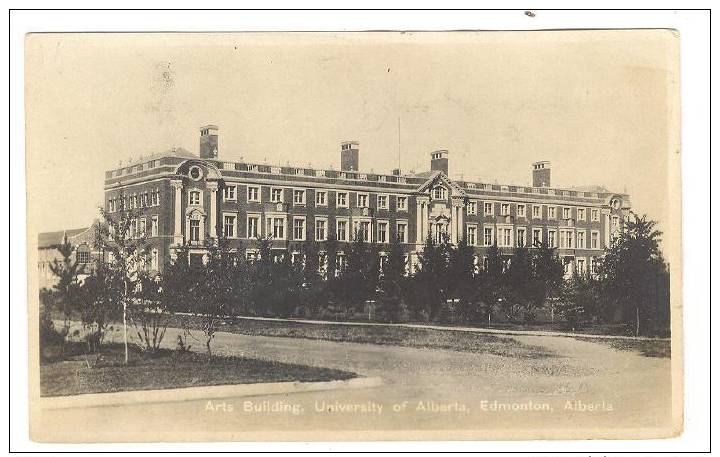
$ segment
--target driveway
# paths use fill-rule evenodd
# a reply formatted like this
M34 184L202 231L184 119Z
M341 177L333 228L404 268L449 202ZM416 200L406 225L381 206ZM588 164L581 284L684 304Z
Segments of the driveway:
M548 336L514 336L519 342L546 347L556 354L551 358L518 359L486 354L288 338L249 336L219 332L213 343L214 352L269 360L349 370L364 376L380 376L385 383L379 388L204 401L198 401L42 412L38 429L68 441L117 439L118 435L153 440L213 439L217 440L288 439L301 440L320 439L313 431L342 432L332 435L332 439L399 438L398 431L413 432L403 438L499 438L516 436L523 429L525 437L565 436L579 432L586 436L602 437L608 428L626 437L659 436L670 427L671 387L670 359L644 357L631 352L620 352L598 343ZM87 424L86 428L60 431L65 421ZM172 347L176 338L175 330L168 330L164 343Z

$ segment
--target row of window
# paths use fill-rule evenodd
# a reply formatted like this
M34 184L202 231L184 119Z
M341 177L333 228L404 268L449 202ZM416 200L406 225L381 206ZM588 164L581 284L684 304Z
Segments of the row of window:
M478 228L474 225L468 225L466 241L470 246L491 246L495 244L499 247L532 247L544 242L551 248L572 249L601 249L600 238L600 232L596 230L590 231L589 241L585 230L579 230L547 229L545 237L543 237L544 229L536 228L516 227L514 231L512 227L483 227L482 240L478 239Z
M146 217L135 218L130 221L128 237L135 239L149 236L154 237L160 236L159 235L158 215L153 215L150 219L150 226L148 232L147 221Z
M137 194L132 194L128 196L110 198L108 201L108 209L110 213L125 209L132 209L159 206L160 204L160 193L158 189L154 189L154 190Z
M483 227L483 238L479 238L477 225L468 224L466 230L466 242L472 246L491 246L496 244L500 247L535 246L545 241L549 247L567 249L601 249L600 240L600 232L595 230L591 231L589 241L585 230L548 229L544 240L542 228L508 227ZM367 242L389 243L391 241L389 231L389 221L377 221L374 226L370 220L353 220L351 229L349 219L336 218L335 223L335 239L339 241L352 241L354 233ZM266 231L261 234L261 214L247 214L245 238L252 239L261 236L269 236L274 239L285 240L287 236L286 216L266 216ZM306 216L292 216L291 240L307 241ZM232 239L238 236L237 223L237 214L223 213L223 235ZM324 217L316 217L314 227L314 241L327 241L329 233L328 220ZM407 243L408 231L408 221L396 221L396 238L403 243ZM447 224L431 224L430 230L438 241L447 231ZM199 237L199 220L196 231L191 230L191 241L197 241Z
M567 277L575 271L581 274L593 274L597 273L598 262L596 257L590 257L588 262L586 257L568 257L563 260L564 272ZM417 254L404 254L403 261L405 275L419 271L420 265ZM318 272L323 278L327 278L329 257L326 252L322 251L317 254ZM346 254L342 251L337 251L335 255L335 276L339 276L347 266ZM488 268L489 260L487 256L480 257L476 253L473 257L473 262L475 273ZM304 267L307 258L304 253L295 251L291 253L291 264L301 263ZM258 249L246 249L245 254L246 259L252 262L261 258ZM379 272L381 276L387 264L388 254L384 252L379 252ZM273 262L281 262L284 258L285 252L281 251L274 254ZM512 258L507 257L503 259L503 272L511 266Z
M377 221L374 228L371 220L353 220L351 228L349 219L335 218L335 239L339 241L352 241L354 233L367 242L390 243L389 221ZM287 235L286 224L286 216L266 215L265 233L261 233L261 214L247 214L245 238L252 239L261 236L267 236L280 240L285 240ZM292 216L292 240L307 241L306 216ZM237 238L237 214L223 213L223 235L230 238ZM314 227L314 241L327 241L329 234L328 218L316 217ZM400 242L406 243L408 234L408 221L396 221L396 236ZM191 241L198 241L192 239L193 234L191 233Z
M527 208L529 205L518 203L515 206L515 213L516 217L527 217ZM494 215L495 205L493 202L483 202L483 215L488 216ZM476 201L469 201L466 208L467 215L474 215L478 214L478 206ZM542 219L542 205L533 204L531 210L533 219ZM545 205L547 208L547 219L557 219L558 206ZM510 203L500 203L499 214L503 216L509 216L511 213ZM576 208L576 220L584 221L587 220L587 208ZM572 207L565 206L561 208L562 214L562 219L572 219ZM590 220L595 222L600 220L600 214L599 209L590 209Z
M247 186L246 194L247 202L262 203L260 186ZM349 207L350 203L349 192L345 191L335 191L335 203L337 207ZM292 203L295 205L306 205L306 189L298 189L292 188ZM278 187L270 187L270 203L284 203L284 188ZM237 186L230 186L223 187L223 199L227 202L232 202L237 201ZM328 206L328 191L322 190L315 190L315 206ZM368 193L356 193L354 206L362 208L369 207L369 199L370 197ZM390 199L390 195L380 193L377 197L377 209L389 209ZM396 196L396 207L398 211L407 211L408 203L407 196Z

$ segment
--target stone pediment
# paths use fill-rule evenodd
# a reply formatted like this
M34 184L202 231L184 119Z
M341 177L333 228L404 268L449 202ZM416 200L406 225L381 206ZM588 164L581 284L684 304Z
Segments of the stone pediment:
M432 176L415 191L418 193L423 193L438 185L444 185L450 192L450 197L467 197L466 192L459 186L452 181L441 171L436 171L436 173Z

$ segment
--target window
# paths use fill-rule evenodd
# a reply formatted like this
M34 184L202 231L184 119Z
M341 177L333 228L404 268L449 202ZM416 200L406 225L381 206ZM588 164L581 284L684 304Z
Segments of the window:
M617 229L619 226L619 217L617 216L612 216L612 227L613 229Z
M597 231L592 231L591 234L591 238L590 245L591 249L598 249L600 248L599 243L599 232Z
M139 221L138 235L141 237L145 237L146 235L146 220L145 218L141 218Z
M246 228L247 228L246 232L247 238L252 239L259 237L260 215L247 215L247 224Z
M562 248L566 248L571 249L574 247L573 238L574 238L573 231L568 230L564 230L560 232L560 247Z
M151 236L153 237L157 237L159 232L158 225L158 216L156 215L151 217Z
M279 188L271 188L271 202L274 203L282 203L283 201L283 189Z
M536 219L541 219L542 217L541 206L539 205L533 205L532 210L532 217Z
M407 223L405 222L397 222L396 229L397 227L397 237L398 241L402 243L406 243L407 241Z
M484 245L487 246L492 246L493 244L493 229L489 227L485 227L487 228L484 228Z
M581 275L585 274L585 259L583 258L578 258L576 261L577 269L577 273Z
M156 249L152 249L151 254L151 269L153 270L157 270L158 268L158 250Z
M78 264L79 263L89 263L90 261L90 252L86 251L77 251L76 255Z
M326 206L327 204L327 192L325 191L321 191L317 190L315 193L315 204L318 206Z
M293 217L293 239L298 240L305 240L305 218L297 217Z
M586 212L585 208L577 208L576 213L577 211L577 220L581 220L582 221L586 220Z
M536 228L534 229L533 230L533 246L539 246L542 242L542 229Z
M599 210L595 209L592 209L591 212L591 221L597 222L598 220L599 222Z
M442 200L446 199L447 192L445 187L441 186L438 186L433 189L432 193L433 199L439 200L443 199Z
M230 214L223 214L223 232L225 237L232 238L236 237L236 226L237 216Z
M137 220L133 218L130 222L129 233L129 237L132 239L137 237Z
M473 201L469 201L467 206L466 213L469 215L473 215L477 214L477 203Z
M386 195L378 195L377 198L377 205L378 209L388 209L388 196Z
M467 229L467 244L471 246L475 246L477 242L477 227L475 226L468 226Z
M517 218L518 217L525 217L526 215L526 205L524 204L517 204L516 211Z
M339 207L348 207L348 193L346 192L337 192L336 197L336 205Z
M556 244L556 231L554 230L548 230L548 236L547 243L548 247L553 248L557 247Z
M364 207L368 207L368 198L369 200L368 194L364 194L358 193L357 196L357 207L364 208Z
M231 186L227 186L223 188L223 197L224 201L236 201L237 199L236 190L236 186L232 185Z
M250 202L259 202L261 201L260 194L260 188L256 186L248 186L247 189L247 201Z
M267 218L266 219L268 228L267 233L274 239L285 239L285 217L272 216Z
M517 246L520 247L525 247L526 245L526 229L524 228L518 228L517 231Z
M493 215L493 204L490 202L485 202L484 205L484 215Z
M323 219L315 219L315 241L323 241L327 239L327 220Z
M301 189L294 189L293 192L293 204L298 205L304 205L305 203L305 190Z
M563 219L571 219L571 208L567 207L564 207L563 210Z
M554 206L548 206L548 219L556 219L556 207Z
M348 221L346 220L337 220L336 223L336 239L339 241L348 241L347 235L347 231Z
M111 199L110 198L108 208L109 206L109 212L111 212L111 213L116 211L116 203L115 199Z
M152 200L151 202L152 206L159 206L160 194L159 189L158 191L157 189L152 192Z
M354 223L353 230L355 238L359 237L366 242L370 242L371 236L370 221L355 221Z
M336 253L336 263L335 261L336 267L336 276L340 275L342 272L346 267L346 258L344 253L340 252Z
M502 227L498 229L498 246L507 247L513 247L512 238L512 228L508 227Z
M591 257L590 260L590 273L592 274L596 274L597 272L597 260L595 257Z
M510 204L508 203L502 203L500 207L501 213L501 215L509 215L510 213Z
M190 241L193 242L198 242L200 239L200 221L196 219L191 219L190 222Z
M137 196L135 195L131 195L130 198L130 209L135 209L137 206Z
M584 231L578 231L577 234L577 248L580 249L585 249L586 247L586 232Z
M377 242L382 243L387 243L388 241L388 222L386 221L380 221L377 225L378 229L377 234Z
M200 191L195 190L191 190L189 193L189 205L200 205L201 198L201 194Z
M398 196L397 199L397 210L400 211L406 211L407 209L407 197L405 196Z

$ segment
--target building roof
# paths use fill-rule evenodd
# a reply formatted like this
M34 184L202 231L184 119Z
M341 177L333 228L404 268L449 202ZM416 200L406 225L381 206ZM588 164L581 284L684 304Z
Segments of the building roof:
M80 234L88 230L91 227L84 227L84 228L64 230L51 232L43 232L38 234L38 248L50 248L58 244L62 244L66 235L69 238Z

